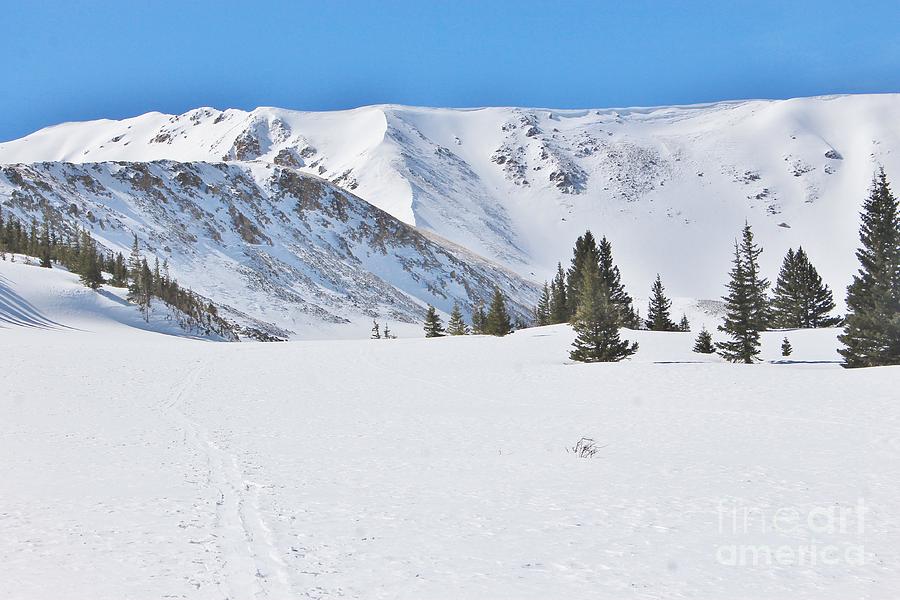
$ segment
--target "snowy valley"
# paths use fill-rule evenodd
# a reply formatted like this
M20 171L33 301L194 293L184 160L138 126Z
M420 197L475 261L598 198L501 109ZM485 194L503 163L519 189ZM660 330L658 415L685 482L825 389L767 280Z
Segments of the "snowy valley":
M884 213L879 243L895 245L870 271L878 276L900 264L900 216L884 187L870 187L879 167L900 183L900 95L815 97L786 101L736 101L686 107L578 110L373 106L327 113L199 108L181 115L147 114L126 120L66 123L0 145L0 599L892 599L900 588L900 279L895 270L845 304L847 286L859 267L860 210ZM828 293L817 329L788 326L752 296L769 294L760 278ZM506 307L501 334L426 337L457 305L469 325L484 305ZM606 343L619 335L625 348L606 363L572 356L573 340ZM863 359L880 353L876 368L842 368L846 331L859 325ZM194 321L158 298L176 280L201 314ZM533 326L559 261L555 325ZM667 308L665 330L653 330L631 313L631 301L645 318L649 300ZM754 353L728 363L722 345L743 333ZM796 278L777 277L788 247ZM746 317L742 332L719 330L725 319ZM374 324L391 326L392 336L367 339ZM97 258L107 252L127 256L127 265ZM709 351L697 350L701 331L709 332Z

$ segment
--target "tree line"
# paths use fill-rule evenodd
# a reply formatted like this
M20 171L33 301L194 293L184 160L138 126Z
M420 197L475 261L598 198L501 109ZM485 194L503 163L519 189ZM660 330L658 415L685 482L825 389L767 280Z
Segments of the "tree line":
M134 236L131 252L127 260L121 252L113 253L96 242L88 230L77 225L52 228L47 220L39 224L34 220L28 227L12 215L6 216L0 210L0 253L22 254L38 258L41 267L50 268L57 264L78 275L84 285L96 291L104 283L115 287L128 287L128 300L137 305L145 321L149 321L152 303L157 300L174 310L171 316L181 328L189 332L206 335L217 335L229 340L238 340L234 326L221 317L216 306L187 288L181 286L170 276L167 262L154 257L152 269L141 251L138 239Z
M847 290L847 315L843 318L830 314L835 308L832 290L824 283L803 247L787 250L770 298L770 282L760 273L759 258L763 250L755 242L750 224L746 222L735 245L724 301L725 316L718 328L728 339L716 343L705 327L699 332L692 349L699 353L717 353L730 362L755 363L760 355L760 332L771 329L798 329L843 326L845 330L839 337L845 367L856 367L900 364L900 211L883 169L876 174L861 215L860 246L856 253L861 266ZM536 326L569 323L577 334L569 355L572 360L584 362L619 361L637 352L638 344L621 339L620 328L660 331L691 331L686 314L677 323L671 317L671 305L659 274L652 284L646 319L642 319L621 281L621 274L613 259L612 245L605 236L599 241L587 230L575 243L567 270L559 263L553 280L545 283L533 316ZM464 323L459 305L455 303L446 330L433 305L426 310L425 337L479 333L504 336L512 330L502 294L496 289L487 314L481 304L473 308L471 329ZM788 357L793 350L788 339L784 337L781 354Z

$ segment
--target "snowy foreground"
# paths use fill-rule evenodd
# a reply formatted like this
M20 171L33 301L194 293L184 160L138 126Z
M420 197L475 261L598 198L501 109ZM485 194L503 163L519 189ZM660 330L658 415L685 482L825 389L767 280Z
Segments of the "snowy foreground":
M835 330L790 333L795 353L786 364L778 354L782 333L765 336L765 365L735 366L690 352L694 334L623 332L642 345L634 360L610 365L574 365L565 359L572 332L566 327L532 328L501 339L486 337L230 344L188 339L135 328L135 322L109 317L122 305L92 306L72 287L67 295L28 298L27 267L0 262L0 453L0 597L12 599L287 598L541 599L560 598L893 598L900 589L900 368L845 371L837 365ZM567 451L586 435L600 448L591 459ZM66 273L53 273L58 289L65 290Z

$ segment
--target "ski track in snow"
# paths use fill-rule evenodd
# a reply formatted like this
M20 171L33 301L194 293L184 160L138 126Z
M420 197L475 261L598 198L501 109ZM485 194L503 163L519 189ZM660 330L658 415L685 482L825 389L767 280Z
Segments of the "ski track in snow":
M216 491L216 515L214 535L219 556L219 586L227 589L226 598L285 598L292 597L285 564L273 542L271 529L260 514L260 497L264 486L246 478L241 470L238 455L223 449L202 426L187 416L186 407L192 393L202 386L204 374L209 372L209 365L199 360L174 387L164 409L183 430L185 443L204 456L208 466L207 485Z

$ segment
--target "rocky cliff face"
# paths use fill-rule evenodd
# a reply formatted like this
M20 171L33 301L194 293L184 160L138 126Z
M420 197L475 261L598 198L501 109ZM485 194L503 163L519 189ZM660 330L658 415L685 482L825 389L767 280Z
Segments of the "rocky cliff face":
M426 302L448 312L456 301L468 312L475 303L488 300L495 285L510 299L513 313L525 318L538 293L535 284L460 247L417 230L328 181L282 165L234 161L226 163L157 161L149 162L109 162L76 164L57 162L6 165L0 168L0 205L25 221L48 218L59 230L76 222L89 229L104 246L127 254L133 234L137 234L146 252L168 262L171 271L183 284L250 317L301 336L321 329L321 324L368 323L372 320L414 323L420 319Z

